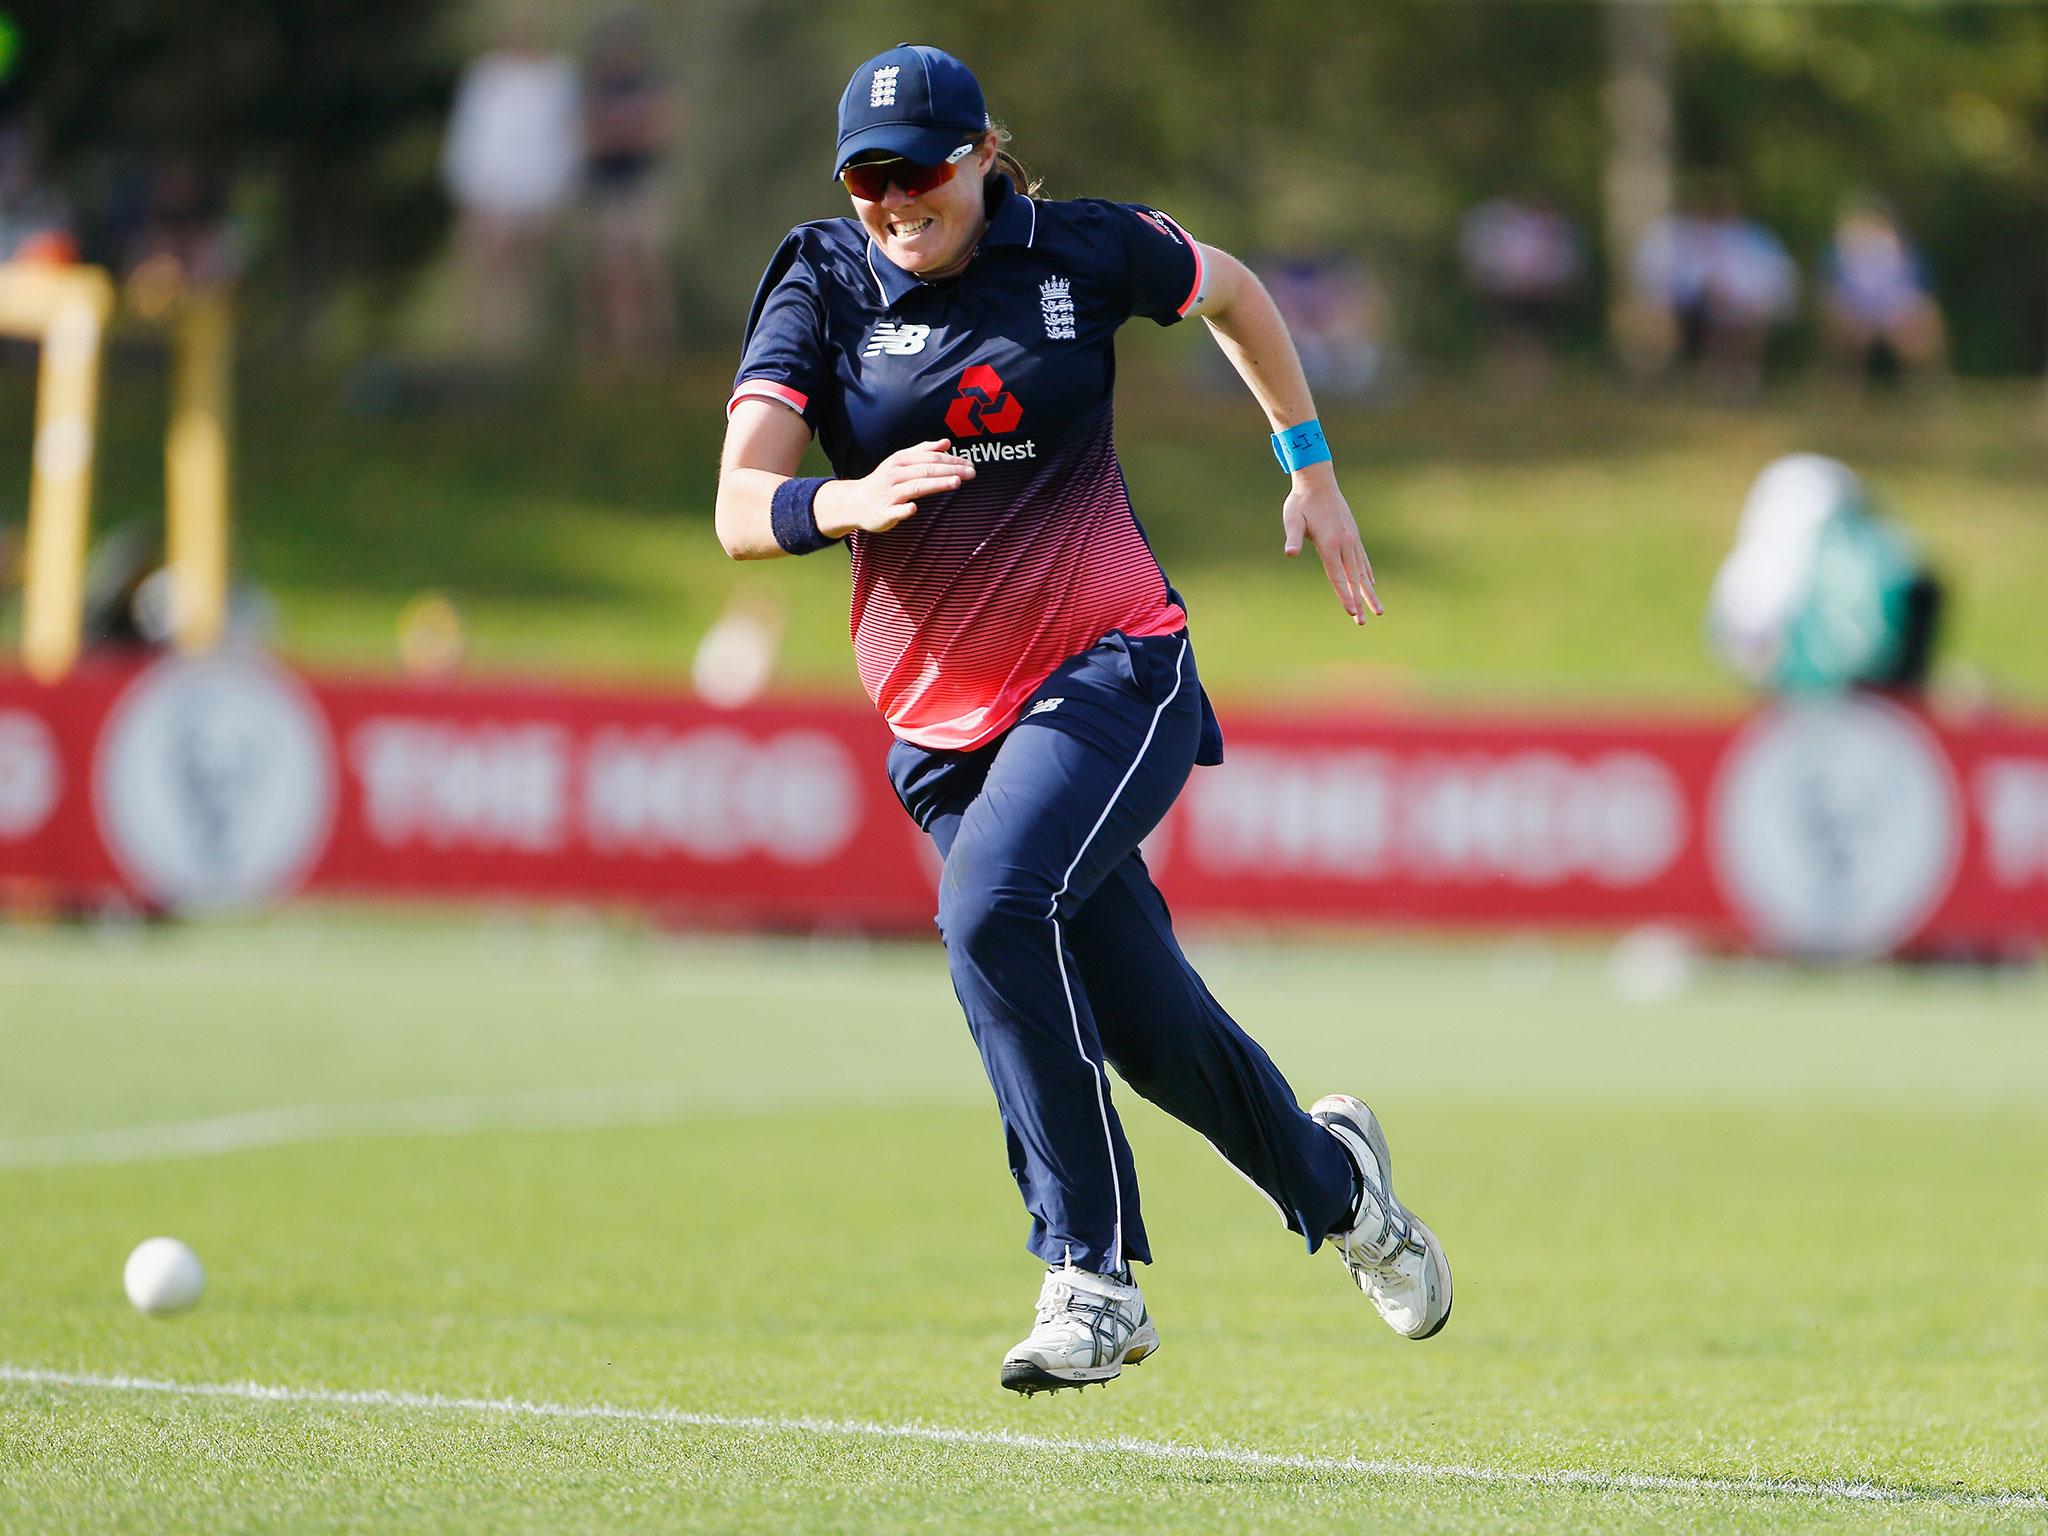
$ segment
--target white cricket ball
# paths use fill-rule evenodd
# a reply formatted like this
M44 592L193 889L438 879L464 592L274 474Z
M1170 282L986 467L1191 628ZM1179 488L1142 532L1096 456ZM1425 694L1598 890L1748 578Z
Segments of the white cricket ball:
M123 1279L127 1296L137 1309L148 1315L167 1315L188 1309L198 1301L204 1285L204 1271L194 1251L180 1240L160 1235L144 1241L134 1249L125 1264Z

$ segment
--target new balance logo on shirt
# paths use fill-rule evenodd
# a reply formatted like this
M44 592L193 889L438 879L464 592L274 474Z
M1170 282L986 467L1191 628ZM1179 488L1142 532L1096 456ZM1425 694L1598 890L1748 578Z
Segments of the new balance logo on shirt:
M869 338L863 352L863 357L874 358L885 354L893 356L908 356L922 353L931 331L931 326L920 324L902 324L884 322L879 324Z

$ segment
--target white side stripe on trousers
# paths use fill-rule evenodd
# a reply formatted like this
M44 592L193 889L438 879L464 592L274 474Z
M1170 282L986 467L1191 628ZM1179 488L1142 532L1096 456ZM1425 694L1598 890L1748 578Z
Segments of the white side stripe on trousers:
M1184 661L1189 643L1184 637L1176 657L1175 685L1157 707L1135 756L1077 851L1051 901L1048 913L1054 940L1056 964L1060 972L1076 1048L1092 1073L1109 1163L1115 1211L1110 1271L1117 1272L1124 1268L1121 1182L1107 1105L1106 1068L1097 1065L1088 1053L1081 1035L1071 979L1065 963L1063 934L1058 917L1058 904L1070 888L1071 878L1145 757L1164 711L1172 704L1181 689Z

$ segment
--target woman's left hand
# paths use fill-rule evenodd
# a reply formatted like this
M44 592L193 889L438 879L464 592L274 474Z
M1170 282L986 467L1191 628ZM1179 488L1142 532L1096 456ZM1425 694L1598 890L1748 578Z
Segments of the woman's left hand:
M1375 590L1373 572L1353 516L1328 463L1298 471L1283 507L1284 553L1291 558L1299 554L1305 538L1314 543L1332 587L1355 624L1363 624L1368 616L1384 614Z

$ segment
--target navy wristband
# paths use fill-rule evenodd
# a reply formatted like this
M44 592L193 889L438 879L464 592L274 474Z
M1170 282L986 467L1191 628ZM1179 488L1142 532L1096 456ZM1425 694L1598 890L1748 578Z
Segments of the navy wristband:
M771 499L771 523L773 535L778 545L790 555L803 555L829 547L840 541L823 535L815 522L814 503L819 492L830 477L793 477L776 486Z
M1333 457L1318 419L1313 419L1272 434L1271 443L1276 457L1285 471L1291 473L1314 464L1330 461Z

